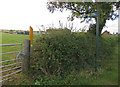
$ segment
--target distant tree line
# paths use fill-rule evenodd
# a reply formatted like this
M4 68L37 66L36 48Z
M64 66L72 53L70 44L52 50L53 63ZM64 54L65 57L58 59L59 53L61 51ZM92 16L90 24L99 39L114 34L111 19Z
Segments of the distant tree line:
M29 31L25 31L13 30L3 30L1 31L5 33L16 34L22 34L29 35Z

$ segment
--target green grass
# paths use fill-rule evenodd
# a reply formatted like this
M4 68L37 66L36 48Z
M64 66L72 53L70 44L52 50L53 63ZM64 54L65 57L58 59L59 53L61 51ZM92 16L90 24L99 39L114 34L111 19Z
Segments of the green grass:
M29 39L29 35L16 34L12 34L2 33L2 44L13 44L20 43L24 43L24 39Z
M104 69L103 67L99 72L98 70L98 75L95 80L91 80L87 81L87 84L94 85L118 85L118 52L119 54L118 49L118 43L119 45L118 40L118 36L110 35L112 36L104 36L102 37L106 39L113 38L113 42L115 43L113 51L113 53L111 53L112 55L111 59L108 59L104 61L102 61L105 66L104 65Z
M17 34L13 34L1 33L2 39L2 44L17 44L22 43L23 45L22 46L24 51L24 39L29 39L29 35L23 35ZM2 52L0 53L6 53L10 52L21 51L21 46L19 45L17 46L8 46L2 47ZM15 54L10 54L2 55L2 61L6 60L15 59L17 58L15 57L19 54L17 53L13 53ZM14 63L12 62L5 62L7 63L2 63L2 65L4 65ZM9 69L13 67L12 66L10 67L5 68L5 69ZM7 86L7 83L6 84Z
M22 46L24 50L24 39L29 39L29 36L28 35L24 35L12 34L2 33L2 44L17 44L22 43L23 45ZM21 46L19 45L15 46L8 46L2 47L2 53L13 52L17 51L21 51ZM14 54L12 54L2 55L2 60L14 59L17 55L18 53Z
M2 33L2 44L16 44L20 43L24 44L24 39L29 39L29 36L27 35L14 34L10 34ZM10 46L10 49L3 49L7 47L5 47L2 49L2 53L3 52L13 51L20 48L18 47L20 46L17 46L13 47L15 46ZM23 46L24 46L24 45L23 44Z
M72 72L70 75L66 76L67 77L63 80L60 79L62 78L58 78L60 77L53 79L55 80L50 80L45 83L51 84L55 84L59 83L64 84L83 85L117 85L118 83L118 45L116 41L114 53L113 54L112 59L104 61L102 62L106 65L105 66L104 68L100 68L100 66L97 73L94 73L94 71L88 70L89 71L84 70L77 73L76 72ZM26 76L22 73L14 75L13 75L11 80L9 81L4 82L3 84L6 85L26 85L35 84L39 84L40 82L33 83L33 81L27 76ZM11 44L24 43L24 39L29 39L29 36L27 35L22 35L10 34L2 33L2 44ZM15 46L11 47L8 47L2 48L3 52L8 52L20 50L20 46L14 47ZM17 56L15 55L7 55L3 57L6 59L10 59ZM111 36L111 38L118 38L115 36ZM106 39L110 37L108 36L104 36Z
M115 54L114 54L112 59L107 61L109 62L107 63L106 63L104 71L102 74L101 76L100 74L100 77L93 81L88 84L101 85L101 84L104 85L109 85L107 84L112 85L118 85L118 46L116 46L115 50Z
M102 85L100 84L105 85L109 85L107 84L112 85L117 85L118 83L118 42L116 39L115 42L116 40L115 44L114 48L116 48L112 50L114 50L112 54L113 54L112 57L112 59L109 59L105 61L102 61L105 65L104 69L103 67L104 72L100 75L100 77L93 81L88 84ZM110 38L118 39L118 36L112 36L114 35L110 36L105 36L103 37L107 39Z

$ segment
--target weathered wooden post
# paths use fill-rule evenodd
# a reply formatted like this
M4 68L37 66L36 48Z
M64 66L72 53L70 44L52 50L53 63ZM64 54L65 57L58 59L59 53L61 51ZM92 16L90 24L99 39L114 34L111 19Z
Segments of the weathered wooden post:
M26 73L27 73L29 68L30 68L30 40L25 39L24 42L24 56L22 64L22 71Z
M24 58L22 64L22 71L26 73L27 73L30 67L30 47L32 47L33 39L33 29L30 25L30 29L29 40L25 39L24 42Z

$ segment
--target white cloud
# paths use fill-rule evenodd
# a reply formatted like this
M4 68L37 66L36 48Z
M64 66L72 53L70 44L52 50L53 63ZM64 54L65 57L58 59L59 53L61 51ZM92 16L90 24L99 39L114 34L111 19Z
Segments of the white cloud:
M51 13L47 10L46 5L47 0L0 0L0 29L16 29L29 30L29 26L32 25L32 28L33 26L34 30L38 30L39 29L35 26L38 25L44 25L46 26L50 24L54 24L54 26L58 27L59 25L59 20L64 23L64 27L65 26L67 21L67 17L70 15L70 11L63 11L63 13L56 11L53 13ZM115 31L116 33L118 29L118 21L107 21L107 26L110 28L104 28L103 31L106 29L111 32ZM86 25L87 26L89 25L85 23L81 24L80 23L80 19L76 19L72 22L74 22L74 27L78 27L76 28L78 29Z
M63 12L65 13L57 12L55 10L54 14L49 12L49 11L46 7L46 1L48 0L3 0L5 1L1 0L0 1L0 12L1 10L0 15L0 28L6 28L10 29L14 27L14 29L17 28L21 29L20 26L21 24L21 26L25 25L23 26L38 25L47 25L53 23L54 23L55 26L57 22L61 19L67 18L67 17L69 13L70 12ZM16 27L17 26L19 27Z
M108 27L104 27L102 31L103 32L106 30L110 32L110 33L117 32L118 32L118 17L117 19L112 21L113 20L109 20L109 22L107 19L106 26Z

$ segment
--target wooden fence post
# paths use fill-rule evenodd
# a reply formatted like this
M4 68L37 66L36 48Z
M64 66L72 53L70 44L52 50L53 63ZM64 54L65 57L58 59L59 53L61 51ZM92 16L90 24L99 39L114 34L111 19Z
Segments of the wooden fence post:
M22 64L22 71L26 73L27 73L30 66L30 40L25 39L24 42L24 56Z

